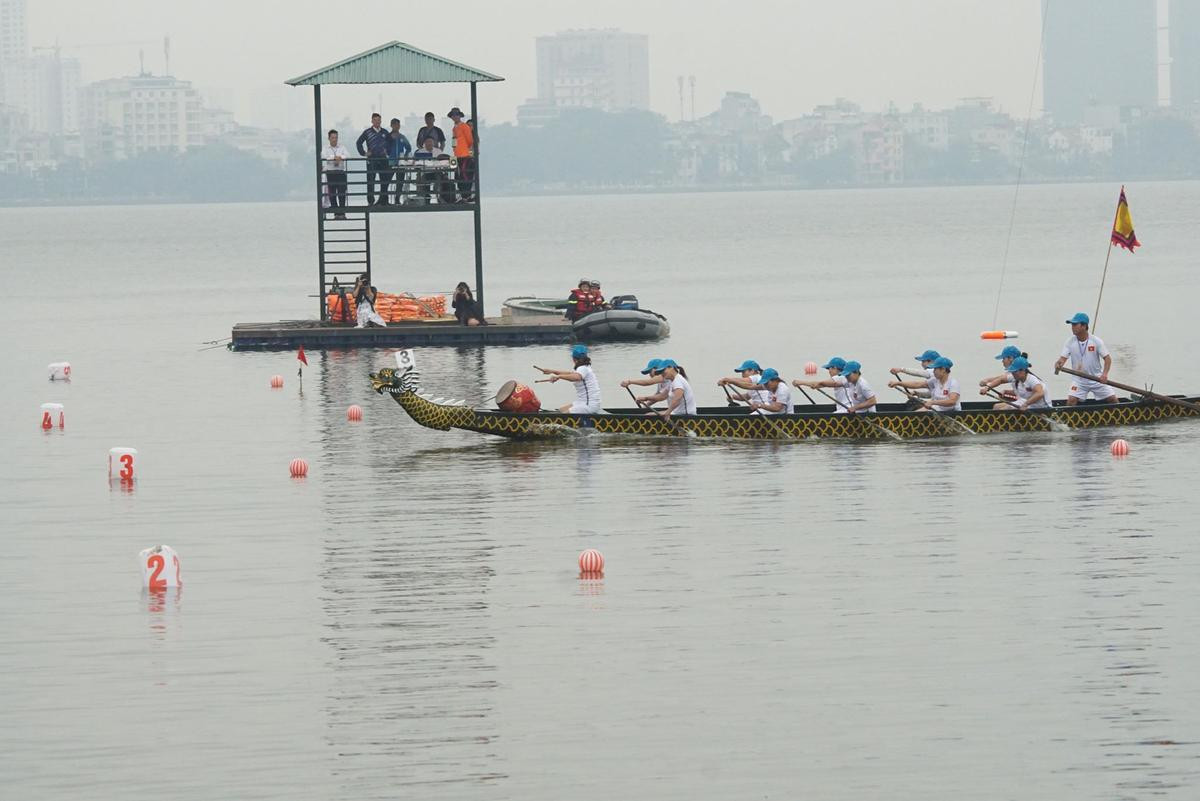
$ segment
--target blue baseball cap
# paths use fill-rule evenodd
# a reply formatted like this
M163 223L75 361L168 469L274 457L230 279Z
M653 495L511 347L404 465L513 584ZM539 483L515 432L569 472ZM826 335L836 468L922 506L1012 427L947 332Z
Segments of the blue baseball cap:
M781 380L777 370L773 368L767 368L762 373L759 383L764 384L772 380Z
M1079 312L1065 322L1069 324L1079 324L1090 325L1090 318L1085 312Z
M642 375L646 375L661 369L662 360L656 358L649 361L644 369L640 371Z
M846 361L842 370L843 375L847 375L858 372L861 372L861 365L858 361Z
M585 356L588 354L588 349L586 345L581 344L577 344L572 347L571 353L573 358L577 358Z
M836 368L843 371L847 363L844 359L835 356L828 360L828 362L822 366L825 369Z
M1013 361L1008 368L1008 372L1016 372L1022 370L1028 370L1030 367L1030 363L1026 358L1018 356Z
M1022 351L1016 346L1010 345L1005 347L999 355L995 357L997 361L1007 358L1017 358L1021 357Z
M735 372L743 372L748 370L761 371L762 369L756 361L748 359L743 361L741 365L735 368Z
M953 363L952 360L946 357L938 357L931 366L933 369L942 368L949 369L953 367Z
M920 355L913 358L918 361L934 361L941 357L937 350L927 349Z
M668 368L678 368L677 363L672 359L665 359L660 361L659 368L660 370L664 370Z

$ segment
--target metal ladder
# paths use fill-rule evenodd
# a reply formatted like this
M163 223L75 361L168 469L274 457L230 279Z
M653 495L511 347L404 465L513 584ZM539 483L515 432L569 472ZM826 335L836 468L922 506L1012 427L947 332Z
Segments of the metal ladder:
M328 307L326 299L332 290L334 278L348 293L361 273L371 276L370 216L368 212L345 211L345 220L335 220L331 210L325 209L320 213L319 228L319 267L321 290L321 319L326 320L328 316Z

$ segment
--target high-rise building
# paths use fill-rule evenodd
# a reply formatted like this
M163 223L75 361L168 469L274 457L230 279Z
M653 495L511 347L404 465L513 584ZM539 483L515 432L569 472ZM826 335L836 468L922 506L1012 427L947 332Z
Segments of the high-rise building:
M613 29L600 30L572 30L537 38L538 99L560 108L595 108L604 110L649 109L649 81L648 36L626 33Z
M6 61L0 80L0 87L6 104L21 110L25 115L31 131L54 135L79 131L79 96L81 73L80 61L73 58L64 58L55 52Z
M28 43L26 9L26 0L0 0L0 65L7 61L25 58L28 54Z
M115 159L130 158L147 151L170 151L181 152L204 143L205 125L201 94L188 82L168 76L141 75L100 81L85 86L81 93L81 113L86 151L90 159Z
M1171 0L1168 7L1169 50L1171 59L1170 72L1170 91L1171 105L1177 107L1191 106L1200 103L1200 2L1196 0Z
M1092 107L1135 107L1152 108L1157 105L1157 18L1156 0L1043 0L1042 11L1045 30L1045 49L1043 62L1044 107L1057 124L1074 125L1086 122Z

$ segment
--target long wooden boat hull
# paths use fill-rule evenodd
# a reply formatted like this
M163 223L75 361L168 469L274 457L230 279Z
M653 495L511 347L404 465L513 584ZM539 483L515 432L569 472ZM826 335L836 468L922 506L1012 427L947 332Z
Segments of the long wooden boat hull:
M414 421L425 427L442 431L458 429L520 440L552 438L581 433L756 440L791 440L817 438L833 438L863 440L916 439L1008 432L1040 432L1136 425L1178 418L1200 417L1200 411L1149 399L1123 400L1118 403L1086 403L1071 407L1059 404L1046 411L994 410L989 403L965 403L961 412L939 413L911 410L903 404L880 404L877 414L836 414L831 405L815 405L793 415L751 416L744 407L711 407L699 409L696 415L676 415L669 420L634 409L612 409L600 414L575 414L552 412L525 414L475 409L461 404L437 402L419 394L414 375L385 368L369 376L375 391L389 394ZM1199 396L1177 396L1195 402Z

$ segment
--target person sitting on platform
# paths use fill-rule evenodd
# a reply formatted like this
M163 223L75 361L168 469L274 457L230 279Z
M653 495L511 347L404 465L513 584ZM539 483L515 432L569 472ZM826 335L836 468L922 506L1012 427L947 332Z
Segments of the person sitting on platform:
M359 155L368 157L367 166L368 182L367 205L376 205L375 187L377 180L380 184L379 205L387 205L387 189L390 182L391 171L388 163L389 133L381 128L381 115L375 112L371 117L372 125L363 132L355 143Z
M399 159L408 157L413 152L409 141L400 130L400 121L397 117L390 120L389 145L388 151L389 163L396 185L394 196L394 205L401 205L404 197L404 187L407 176L407 171L399 166Z
M424 116L425 125L418 131L417 138L417 143L422 143L431 137L439 151L444 151L446 138L444 131L439 127L435 125L435 114L432 112L427 112Z
M345 214L338 209L345 209L347 190L346 161L349 157L347 149L338 143L339 135L337 129L331 129L328 133L328 144L322 151L323 168L326 178L327 193L329 201L329 208L334 211L334 219L345 220Z
M356 281L353 292L356 304L357 328L365 328L369 324L386 328L387 324L374 308L374 304L377 294L376 288L370 285L368 276L362 273Z
M428 204L433 187L437 178L437 172L427 170L418 173L417 186L418 197L417 202L421 204ZM426 137L413 154L414 160L432 160L442 155L442 150L437 146L433 137Z
M565 313L566 320L574 321L595 309L591 287L591 282L587 279L581 279L577 288L571 291L568 298L568 306Z
M489 325L485 318L479 305L474 299L471 290L466 282L458 282L452 301L452 306L454 313L460 324L466 326Z

